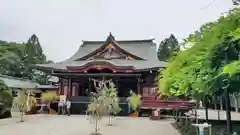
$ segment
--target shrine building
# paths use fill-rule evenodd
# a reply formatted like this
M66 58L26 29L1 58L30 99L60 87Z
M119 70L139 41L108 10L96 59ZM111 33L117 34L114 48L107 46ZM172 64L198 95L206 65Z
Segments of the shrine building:
M158 61L156 45L153 41L155 39L133 40L115 40L114 36L110 32L110 34L105 41L84 41L75 54L71 57L61 62L54 63L50 64L38 64L37 68L54 76L59 77L59 86L58 95L66 95L68 99L72 101L72 112L76 114L79 113L84 113L86 109L90 99L90 92L95 92L94 84L94 80L112 80L116 86L120 100L120 106L125 110L121 115L127 115L127 106L126 99L129 95L129 92L132 91L138 94L141 94L143 99L149 99L149 97L156 97L157 85L157 74L160 69L166 67L166 62Z

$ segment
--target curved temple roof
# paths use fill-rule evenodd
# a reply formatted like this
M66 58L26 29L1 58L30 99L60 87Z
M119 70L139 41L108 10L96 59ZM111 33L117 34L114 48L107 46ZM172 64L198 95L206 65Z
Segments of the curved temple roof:
M77 51L73 56L68 59L61 62L56 63L52 64L39 64L36 66L40 69L45 70L49 69L54 70L67 70L67 67L80 67L85 65L90 62L99 62L99 61L103 62L110 63L116 66L132 66L137 70L145 69L160 68L165 67L166 63L167 62L159 61L157 57L156 44L152 41L155 39L137 40L130 40L118 41L113 37L111 32L106 41L84 41ZM87 56L95 51L98 51L102 47L107 45L110 43L112 43L126 52L137 57L141 58L143 60L138 60L116 59L110 59L108 60L104 59L82 60L80 59Z

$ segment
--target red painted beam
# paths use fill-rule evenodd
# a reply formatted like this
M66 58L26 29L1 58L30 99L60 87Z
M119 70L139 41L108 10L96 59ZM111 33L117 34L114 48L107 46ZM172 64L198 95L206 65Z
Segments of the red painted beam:
M136 69L132 66L117 66L109 62L103 61L95 61L87 63L85 65L79 66L71 66L67 67L68 70L74 72L82 72L87 71L91 69L98 69L96 70L108 69L112 70L114 72L124 72L122 73L127 72L127 73L131 72L134 72L135 70Z

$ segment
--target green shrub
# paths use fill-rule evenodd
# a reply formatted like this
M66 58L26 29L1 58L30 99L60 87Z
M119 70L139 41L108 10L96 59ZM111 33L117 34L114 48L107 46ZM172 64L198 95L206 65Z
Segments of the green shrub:
M0 80L0 118L4 118L11 117L11 110L13 99L11 94L11 90L9 88L4 82L5 81Z

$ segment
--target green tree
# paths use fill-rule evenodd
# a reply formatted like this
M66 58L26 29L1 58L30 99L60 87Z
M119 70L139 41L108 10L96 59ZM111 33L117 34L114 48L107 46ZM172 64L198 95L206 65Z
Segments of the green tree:
M44 54L40 43L38 38L34 33L29 39L27 43L26 44L26 49L25 49L27 57L26 59L32 64L43 64L47 62L45 54Z
M0 116L4 115L6 112L11 112L12 102L13 99L12 98L11 91L4 82L5 81L0 80Z
M25 61L25 65L29 65L25 68L27 70L25 71L29 73L29 79L31 79L38 80L41 84L45 84L47 82L46 79L47 78L44 72L38 71L33 68L35 68L34 64L43 64L47 63L46 57L45 54L44 54L38 38L34 33L29 39L25 46L25 54L26 56Z
M91 101L88 107L88 110L90 114L91 119L90 120L94 122L95 122L95 132L90 135L97 135L101 134L99 132L99 124L98 126L100 119L101 121L102 117L108 114L107 107L106 105L105 107L105 99L101 92L98 91L97 93L91 93L92 97L91 95Z
M138 95L132 91L130 91L130 96L128 97L128 101L130 106L133 111L137 111L137 110L139 107L141 103L141 97L142 96Z
M180 47L177 40L174 35L171 34L170 37L167 38L162 41L161 42L159 46L157 54L159 59L159 60L164 61L168 61L171 57L175 57L178 52L180 51Z
M240 70L239 62L240 58L239 56L240 52L240 30L239 28L234 31L235 32L230 33L230 35L226 36L223 42L212 49L207 58L209 62L210 67L212 67L216 69L217 73L215 77L207 83L209 88L212 88L209 90L215 90L216 95L217 94L221 94L221 90L220 92L218 91L222 89L218 86L220 86L224 79L226 79L230 80L230 92L232 93L239 92L239 84L239 75L238 73Z
M101 134L97 131L99 131L98 124L102 117L108 115L109 117L109 125L112 125L112 115L115 115L120 112L119 101L117 94L117 91L113 82L110 80L105 81L103 80L100 81L94 80L95 82L94 84L98 82L100 86L96 86L95 84L96 93L91 93L92 97L92 99L89 105L88 106L88 112L90 112L90 115L91 119L89 120L93 120L95 123L95 132L91 134Z
M12 42L0 41L0 74L1 74L22 78L26 78L35 80L41 84L47 84L49 76L42 72L34 69L35 68L34 64L37 64L52 63L52 61L48 61L46 60L46 56L44 54L38 38L34 33L29 39L27 43L25 44L26 43L21 44Z
M0 74L4 74L6 75L18 77L22 77L25 75L23 71L25 66L24 65L23 59L24 55L24 45L10 42L2 42L4 41L0 42Z
M108 82L109 86L108 88L106 83L105 85L104 83L102 90L100 90L102 98L104 98L104 100L102 100L106 103L104 103L106 107L109 117L109 121L108 125L111 126L112 124L113 115L115 115L121 111L121 108L119 106L119 100L117 94L117 90L113 82L111 81Z
M233 4L235 5L239 5L240 4L240 0L232 0Z
M166 69L162 71L159 75L159 89L162 94L173 95L177 96L184 95L186 96L191 95L210 95L214 94L218 88L213 86L219 86L217 85L213 85L213 80L219 73L225 64L227 64L223 62L227 59L230 62L236 60L238 55L239 51L237 47L239 45L237 39L237 30L240 26L240 8L236 8L231 10L225 15L221 16L218 20L214 22L208 23L202 26L199 31L197 31L189 36L184 42L186 44L190 42L194 45L192 47L184 51L180 52L174 60L169 63ZM228 52L226 57L225 54L226 50Z

